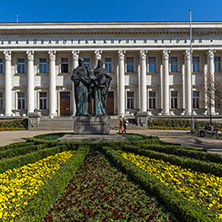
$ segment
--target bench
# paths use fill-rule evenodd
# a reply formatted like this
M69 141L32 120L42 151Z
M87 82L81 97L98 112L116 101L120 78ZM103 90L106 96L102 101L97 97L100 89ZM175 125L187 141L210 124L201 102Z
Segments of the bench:
M217 140L221 135L222 137L222 131L219 130L219 129L215 129L211 132L207 134L212 138L215 134L217 137L216 136Z

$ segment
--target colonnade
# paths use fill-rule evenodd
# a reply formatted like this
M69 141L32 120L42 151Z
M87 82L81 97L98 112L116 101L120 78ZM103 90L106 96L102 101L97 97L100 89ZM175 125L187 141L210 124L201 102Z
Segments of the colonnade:
M126 50L119 50L117 54L118 56L118 78L117 83L118 115L125 115L125 60ZM48 51L49 59L49 115L53 116L57 115L56 109L56 52L57 51L53 50ZM146 50L139 50L140 59L139 88L139 94L140 106L139 108L141 112L147 112L147 87L146 83L147 69L147 55L150 53ZM12 74L11 70L12 60L12 52L9 50L4 51L5 61L5 116L12 116ZM31 50L26 52L27 56L27 113L33 112L35 107L34 102L34 51ZM163 50L162 53L163 79L163 115L170 115L169 75L169 56L171 52L168 50ZM192 84L191 75L192 71L191 62L191 54L189 49L184 52L185 64L185 114L190 115L192 110L191 103ZM208 50L209 77L214 81L214 50ZM78 66L79 51L72 51L72 55L71 70ZM102 56L102 50L95 50L95 58L96 66L98 61ZM72 82L72 93L71 98L74 102L74 85ZM215 115L215 106L211 106L211 113ZM75 114L75 101L72 105L73 115ZM214 95L213 93L211 97L213 104Z

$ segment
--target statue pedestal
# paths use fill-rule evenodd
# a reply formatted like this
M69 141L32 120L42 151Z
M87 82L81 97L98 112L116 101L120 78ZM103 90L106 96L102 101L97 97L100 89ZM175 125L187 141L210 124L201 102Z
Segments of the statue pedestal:
M74 119L74 134L87 134L85 135L94 134L109 134L110 132L110 117L108 116L75 116Z

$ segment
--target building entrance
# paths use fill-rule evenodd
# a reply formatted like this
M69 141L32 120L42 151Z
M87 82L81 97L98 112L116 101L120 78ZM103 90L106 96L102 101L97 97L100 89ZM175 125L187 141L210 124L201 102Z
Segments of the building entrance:
M70 92L60 92L60 116L70 116Z
M106 107L106 113L109 115L114 115L114 92L108 92L107 102Z

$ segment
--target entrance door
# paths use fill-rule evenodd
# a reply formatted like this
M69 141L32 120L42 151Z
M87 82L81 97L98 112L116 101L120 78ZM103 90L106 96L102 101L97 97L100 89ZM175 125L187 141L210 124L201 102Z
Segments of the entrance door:
M88 104L88 113L91 115L93 112L93 100L94 99L90 98L90 102Z
M60 92L60 116L70 116L70 92Z
M114 115L114 92L108 92L107 102L106 107L106 113L109 115Z

